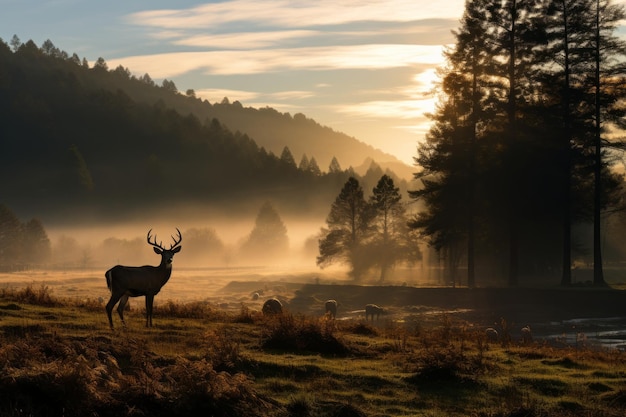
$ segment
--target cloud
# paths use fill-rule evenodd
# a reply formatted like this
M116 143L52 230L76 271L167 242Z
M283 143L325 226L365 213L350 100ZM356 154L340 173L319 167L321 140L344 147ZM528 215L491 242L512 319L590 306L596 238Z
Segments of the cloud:
M172 33L173 37L180 38L171 42L176 45L189 46L201 48L230 49L240 50L264 48L278 44L284 41L293 41L294 39L314 36L319 32L303 30L289 30L287 31L255 32L201 35L197 35L182 37L179 32Z
M374 45L368 45L307 47L283 49L239 51L228 50L222 51L190 52L181 52L125 57L108 61L109 67L123 66L138 74L148 73L152 78L170 78L194 71L201 70L213 75L253 74L294 70L376 69L400 68L412 65L425 64L437 65L442 62L442 47L438 45Z
M282 91L274 93L268 94L267 96L274 99L279 100L300 100L312 97L316 94L311 91L291 90L293 91Z
M413 75L412 82L406 85L401 85L391 90L371 91L367 94L379 97L389 97L389 100L378 100L368 101L350 105L345 105L337 108L339 112L367 117L378 118L382 117L408 119L425 118L424 113L430 111L434 108L436 97L436 89L439 78L435 68L427 68Z
M409 119L414 120L421 119L425 119L425 113L431 111L434 107L435 97L426 97L421 99L378 100L365 102L337 107L337 111L357 117L376 119L384 118L397 119Z
M195 95L200 98L208 100L210 102L221 102L223 98L227 97L234 100L241 101L247 101L256 99L260 94L256 92L245 91L241 90L225 89L212 89L208 88L206 89L195 90Z
M246 105L254 107L256 106L261 107L269 106L278 109L285 106L284 101L289 100L299 100L313 97L314 93L310 91L300 91L294 90L263 94L256 92L242 90L230 89L207 88L208 89L195 90L195 95L210 102L220 102L224 97L228 97L232 101L234 100L247 103ZM253 104L252 101L261 99L262 98L267 98L271 100L277 100L281 103L269 104L266 102Z
M254 22L261 26L304 27L336 25L367 21L388 21L403 22L428 18L460 18L459 10L463 10L464 0L449 0L441 2L416 2L412 0L373 0L367 1L353 0L345 1L319 0L314 2L302 0L268 0L261 3L255 0L235 0L200 5L190 8L177 10L171 9L144 11L129 15L127 19L131 24L172 29L176 28L199 29L215 28L235 23Z

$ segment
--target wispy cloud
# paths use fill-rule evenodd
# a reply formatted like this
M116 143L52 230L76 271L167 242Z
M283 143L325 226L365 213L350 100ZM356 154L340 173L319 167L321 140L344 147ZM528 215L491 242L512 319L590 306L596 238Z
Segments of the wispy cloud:
M284 101L289 100L301 100L311 97L315 94L310 91L283 91L266 94L261 94L257 92L231 89L201 89L194 91L196 96L211 102L220 102L224 97L232 98L238 101L242 101L254 107L254 101L262 98L270 100L277 100L276 107L278 109L285 106ZM268 102L264 102L259 105L259 107L269 106Z
M408 124L400 122L394 127L413 133L423 135L428 129L427 124L429 120L426 114L433 111L436 100L433 91L438 80L436 70L432 67L413 76L413 83L406 86L402 86L390 91L380 91L377 95L386 99L367 101L346 105L337 106L337 111L355 118L375 120L381 119L411 120L415 123Z
M375 69L395 68L424 63L436 65L442 62L442 47L437 45L375 45L366 45L317 47L308 47L285 49L267 49L251 50L244 53L232 50L197 52L179 52L128 57L110 60L109 65L113 67L120 65L130 68L134 72L142 74L147 73L156 78L169 78L181 75L191 71L200 70L216 75L251 74L295 70Z
M311 91L305 91L293 90L291 91L281 91L269 94L268 97L278 100L300 100L312 97L316 94Z
M138 25L167 28L207 29L240 22L255 22L259 27L270 26L293 27L338 25L366 21L388 21L405 22L418 19L435 18L459 18L458 11L463 9L464 0L450 0L443 2L417 2L413 0L378 0L362 1L358 0L344 1L320 0L313 2L306 0L295 1L289 0L270 0L260 3L255 0L235 0L200 5L191 8L178 10L156 10L139 12L128 16L128 21Z
M226 97L236 97L236 100L249 102L249 101L257 99L260 93L255 92L239 90L227 89L208 88L206 89L200 89L194 91L197 97L207 100L211 102L218 102L222 101Z
M303 30L286 30L284 31L256 32L240 33L211 34L205 35L195 35L183 37L177 32L172 34L177 39L173 40L173 44L184 46L190 46L199 48L226 49L242 50L264 48L270 47L288 41L315 36L318 32Z

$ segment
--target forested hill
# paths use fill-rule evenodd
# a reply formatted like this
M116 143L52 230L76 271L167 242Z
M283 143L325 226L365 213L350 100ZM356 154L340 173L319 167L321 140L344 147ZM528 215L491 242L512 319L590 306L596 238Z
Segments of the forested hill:
M196 98L192 91L179 94L164 94L163 88L135 88L129 83L125 91L136 100L151 103L160 100L168 106L176 109L182 114L192 114L203 120L216 118L225 126L235 132L243 132L252 138L258 145L279 156L286 145L289 148L298 164L303 155L315 159L322 171L327 169L334 157L344 169L351 167L363 176L373 161L384 169L394 171L400 178L411 179L415 169L394 157L343 133L337 132L329 127L323 126L301 113L293 115L282 113L270 107L259 108L247 107L236 101L231 102L226 96L221 102L212 104L207 101ZM176 88L172 81L166 84L171 90ZM153 81L145 77L141 79L149 84Z
M179 92L174 82L166 79L158 86L147 73L137 79L131 75L131 69L123 68L109 68L104 59L100 58L94 65L111 73L111 77L96 77L89 80L90 87L114 91L120 89L134 101L150 104L159 102L183 115L193 114L202 121L217 119L232 132L242 132L252 138L258 145L279 156L286 145L290 149L297 162L305 155L316 160L322 170L327 170L332 159L336 158L342 168L353 167L357 173L363 175L370 165L366 161L373 160L385 170L389 169L400 177L408 180L412 178L414 169L393 156L364 143L350 136L319 124L301 113L293 115L282 113L270 107L259 108L246 107L237 101L230 102L226 97L218 103L212 103L195 97L193 90ZM63 54L50 43L41 46L42 52L52 56ZM84 65L77 56L71 58L79 64Z
M169 81L158 87L146 76L138 80L123 68L109 70L101 59L91 68L85 60L58 50L50 43L39 47L30 41L13 51L4 42L0 42L0 176L1 202L26 216L48 214L111 214L175 206L187 202L232 203L238 199L276 200L283 207L312 211L325 211L350 173L346 168L329 173L327 167L320 164L321 171L298 169L295 163L266 150L236 126L227 126L216 117L201 118L182 108L182 103L194 103L208 109L238 109L237 104L212 105L178 93ZM267 127L282 117L293 123L309 123L317 129L324 129L308 119L282 116L271 110L239 109L244 112L268 114ZM371 189L383 171L374 165L366 177L361 177L365 189ZM314 157L313 152L306 151L309 158ZM293 151L295 160L301 157Z

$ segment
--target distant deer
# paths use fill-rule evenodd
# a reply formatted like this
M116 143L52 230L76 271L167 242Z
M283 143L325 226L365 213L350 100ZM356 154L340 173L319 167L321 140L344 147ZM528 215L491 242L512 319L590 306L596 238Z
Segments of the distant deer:
M327 300L325 303L325 313L330 315L331 318L335 319L337 314L337 310L338 304L336 300Z
M171 236L174 241L169 250L156 243L156 235L151 243L151 228L147 235L147 241L153 248L155 253L161 255L161 263L157 266L150 265L135 267L118 265L108 270L105 274L107 286L111 292L111 297L106 306L106 310L111 329L113 329L112 312L115 305L119 302L117 310L123 325L125 326L123 312L129 297L145 296L146 312L146 327L152 327L153 300L155 296L168 281L171 275L173 256L181 250L182 236L179 229L177 237Z
M282 304L277 298L272 298L265 301L262 307L262 311L263 315L269 316L282 314L283 310Z
M496 329L492 327L488 327L485 331L487 341L492 342L497 342L499 338L499 335Z
M528 344L532 343L533 340L532 333L531 329L529 325L527 325L521 329L522 341L523 344Z
M378 320L381 314L385 314L385 310L381 307L378 306L374 304L367 304L365 307L365 317L367 322L369 316L371 316L373 323L375 316L377 320Z

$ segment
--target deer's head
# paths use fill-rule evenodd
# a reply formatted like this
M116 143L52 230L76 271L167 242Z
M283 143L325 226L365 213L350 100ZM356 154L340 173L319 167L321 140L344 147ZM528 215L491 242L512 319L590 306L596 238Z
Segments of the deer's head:
M151 228L148 232L147 237L147 242L152 246L154 251L158 254L162 256L162 264L170 267L173 261L174 254L178 253L183 247L179 246L182 241L182 237L181 233L177 227L177 237L171 236L174 242L169 249L165 249L162 245L162 243L157 243L155 234L154 241L151 241Z

